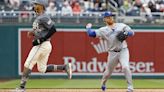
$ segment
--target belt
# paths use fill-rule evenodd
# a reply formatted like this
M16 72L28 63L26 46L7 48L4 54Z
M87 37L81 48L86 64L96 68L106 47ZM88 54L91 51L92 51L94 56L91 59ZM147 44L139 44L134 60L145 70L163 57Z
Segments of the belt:
M121 48L120 50L110 50L110 52L121 52Z
M109 50L112 52L122 52L120 51L127 48L121 48L123 49L115 50Z
M122 50L113 50L113 52L120 52Z
M120 52L122 50L110 50L110 52Z

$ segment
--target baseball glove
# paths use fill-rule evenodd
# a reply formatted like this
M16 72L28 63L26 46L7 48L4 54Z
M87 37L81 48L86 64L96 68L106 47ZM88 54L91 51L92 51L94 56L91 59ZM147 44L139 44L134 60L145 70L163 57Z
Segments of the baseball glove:
M126 31L121 31L116 35L118 36L116 36L119 41L122 42L127 39L128 36Z

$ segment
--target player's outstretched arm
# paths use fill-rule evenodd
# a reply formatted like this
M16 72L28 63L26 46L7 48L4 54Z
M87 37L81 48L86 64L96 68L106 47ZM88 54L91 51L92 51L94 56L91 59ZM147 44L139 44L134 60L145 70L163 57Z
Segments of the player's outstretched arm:
M92 29L92 25L93 24L89 23L86 25L86 29L88 36L92 37L96 37L96 32Z
M124 31L127 36L134 36L135 33L134 32L129 26L126 26L123 31Z

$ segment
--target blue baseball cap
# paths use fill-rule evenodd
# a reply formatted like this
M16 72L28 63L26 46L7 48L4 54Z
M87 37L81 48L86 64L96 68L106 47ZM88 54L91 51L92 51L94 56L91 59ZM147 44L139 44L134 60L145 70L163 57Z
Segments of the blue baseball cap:
M108 11L110 12L105 12L103 15L103 17L108 17L113 16L112 12Z

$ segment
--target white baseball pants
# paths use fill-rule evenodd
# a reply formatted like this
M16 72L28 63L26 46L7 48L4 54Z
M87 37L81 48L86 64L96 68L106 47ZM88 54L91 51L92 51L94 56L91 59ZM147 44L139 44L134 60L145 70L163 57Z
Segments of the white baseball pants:
M48 59L51 52L52 48L50 41L46 41L41 44L42 45L33 46L25 62L24 67L28 68L32 70L32 69L36 63L37 65L38 71L44 73L45 73L47 66Z

